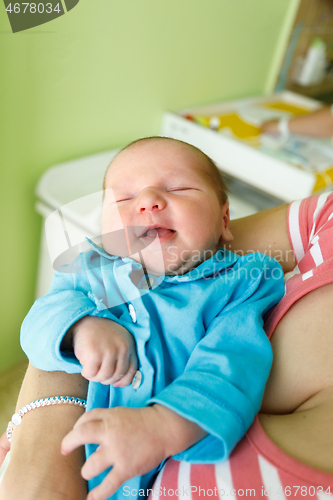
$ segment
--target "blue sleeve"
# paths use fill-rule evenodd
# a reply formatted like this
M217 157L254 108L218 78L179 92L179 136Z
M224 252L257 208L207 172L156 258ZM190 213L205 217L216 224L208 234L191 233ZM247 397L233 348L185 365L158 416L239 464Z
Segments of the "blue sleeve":
M56 271L49 291L46 295L35 302L23 322L21 329L21 345L32 365L39 369L47 371L64 371L70 374L75 373L81 373L82 367L75 356L61 351L60 346L64 336L69 328L77 321L87 315L108 317L113 320L117 318L107 308L104 313L100 314L93 295L89 292L90 288L88 279L85 273L80 270L76 273L60 272Z
M270 343L263 329L263 314L275 304L283 295L282 269L274 259L263 258L260 276L246 290L246 299L227 306L210 324L203 339L199 342L193 351L183 374L147 403L158 403L167 407L206 430L208 436L173 458L187 461L194 463L213 463L226 459L236 444L243 436L259 410L265 385L267 381L272 362L272 352Z

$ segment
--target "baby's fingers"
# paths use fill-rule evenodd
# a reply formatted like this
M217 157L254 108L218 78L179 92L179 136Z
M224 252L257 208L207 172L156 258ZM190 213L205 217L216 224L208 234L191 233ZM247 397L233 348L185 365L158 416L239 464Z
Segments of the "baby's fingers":
M111 384L115 384L126 375L131 367L131 360L134 353L135 359L136 359L135 349L130 348L127 343L124 342L118 346L117 353L117 359L116 366L112 377L107 381Z
M99 444L102 442L103 436L102 422L99 420L92 420L94 421L85 422L80 425L77 425L73 430L68 433L62 441L61 448L61 453L66 456L80 446L89 443Z
M129 357L126 353L126 355L120 355L114 364L114 366L112 370L112 374L109 374L109 376L104 378L104 380L100 382L105 385L108 385L113 384L119 381L127 371L128 370L129 362Z
M131 383L136 372L138 367L138 362L137 357L135 351L130 357L127 371L118 381L113 384L114 387L124 387L130 384Z
M109 451L101 446L88 458L88 459L83 466L81 470L82 477L86 480L89 480L96 476L100 474L105 470L112 465L109 455L110 455L110 449Z
M114 467L111 471L105 478L100 485L93 489L88 495L87 500L106 500L116 492L121 486L125 481L129 479L128 474L123 473L116 468L118 467Z
M114 375L117 365L117 359L113 352L112 356L109 352L107 355L105 355L101 366L99 371L97 375L94 379L93 381L96 382L100 382L103 384L110 384L110 380L114 380Z
M90 381L96 381L94 380L100 369L101 365L101 360L97 357L93 358L95 359L90 359L89 361L83 362L79 359L82 365L82 368L81 375L85 378Z

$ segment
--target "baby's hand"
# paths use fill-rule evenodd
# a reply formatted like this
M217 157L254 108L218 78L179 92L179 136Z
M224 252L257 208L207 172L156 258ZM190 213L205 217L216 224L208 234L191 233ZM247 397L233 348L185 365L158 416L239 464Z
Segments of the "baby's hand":
M74 354L81 364L83 368L81 373L83 377L90 381L97 382L104 384L113 384L114 387L124 387L130 384L136 372L138 363L135 342L132 335L125 328L110 319L86 316L73 325L72 329Z
M109 409L95 409L86 413L79 418L71 432L62 440L61 453L67 455L80 446L87 443L94 443L99 445L97 449L88 459L81 470L82 477L88 480L98 475L106 469L112 466L111 470L100 484L89 493L87 500L104 500L114 494L124 482L133 477L144 475L156 467L165 459L186 449L207 435L205 431L195 423L188 420L168 408L158 404L142 408L117 407Z
M98 449L88 458L81 470L82 477L88 480L98 475L106 469L114 466L99 486L92 490L86 500L104 500L114 494L124 482L131 478L147 473L157 466L172 453L166 443L173 438L172 431L159 413L155 405L143 408L135 408L117 407L109 409L95 409L86 413L80 417L73 429L62 441L61 451L63 455L67 455L82 444L89 443L94 443L99 445Z

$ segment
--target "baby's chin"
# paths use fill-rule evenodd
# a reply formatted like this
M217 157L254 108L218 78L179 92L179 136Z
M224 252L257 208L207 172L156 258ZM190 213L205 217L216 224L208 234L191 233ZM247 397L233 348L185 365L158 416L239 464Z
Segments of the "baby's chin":
M167 274L167 270L165 265L164 262L160 262L156 263L155 262L151 262L147 259L143 259L138 257L138 254L137 254L129 256L135 261L138 262L142 265L145 273L150 275L153 276L161 277L166 275Z
M148 274L158 276L180 276L188 272L196 266L192 263L186 262L180 262L176 263L173 261L171 262L165 262L162 266L158 266L145 262L145 269Z
M182 262L177 263L164 261L162 262L155 262L148 259L140 260L137 254L129 256L135 261L141 263L144 269L145 273L149 274L149 275L158 277L169 276L173 276L185 274L188 270L183 264Z

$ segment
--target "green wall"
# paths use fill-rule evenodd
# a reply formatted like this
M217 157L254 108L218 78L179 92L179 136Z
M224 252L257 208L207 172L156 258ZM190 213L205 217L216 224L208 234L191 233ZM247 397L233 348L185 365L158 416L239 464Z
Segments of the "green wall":
M20 324L33 302L41 220L34 210L34 187L41 174L53 164L80 156L119 146L139 137L158 133L162 111L256 94L265 90L281 34L296 0L89 0L81 0L73 10L54 21L27 31L12 34L3 3L0 7L0 137L1 283L0 372L23 358L19 343Z

